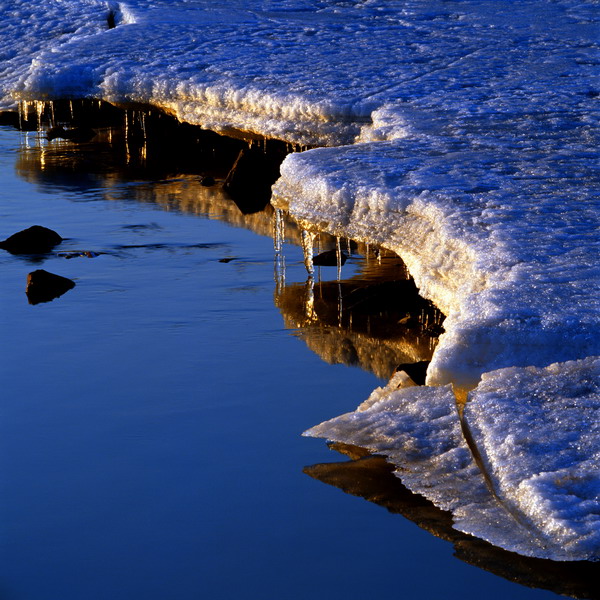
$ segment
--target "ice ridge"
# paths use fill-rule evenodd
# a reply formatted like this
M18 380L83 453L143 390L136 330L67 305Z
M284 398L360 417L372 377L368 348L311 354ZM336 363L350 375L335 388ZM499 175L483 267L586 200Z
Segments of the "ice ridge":
M158 106L187 122L223 132L242 130L306 145L333 146L287 157L274 190L274 204L285 208L305 226L385 246L402 255L422 293L446 313L445 330L432 360L425 389L396 390L394 385L374 392L366 407L310 430L313 434L365 446L389 457L403 482L454 513L457 528L523 554L559 560L598 559L598 484L600 480L597 441L599 326L599 84L600 19L595 4L571 0L486 3L475 0L367 0L360 2L313 0L232 0L218 6L207 0L130 0L117 4L91 0L9 0L3 7L3 35L0 39L0 109L12 106L20 99L94 97L117 103L143 103ZM469 393L461 424L454 397ZM547 439L552 451L542 452L535 439ZM119 15L114 28L107 27L110 10ZM470 446L462 431L470 431Z

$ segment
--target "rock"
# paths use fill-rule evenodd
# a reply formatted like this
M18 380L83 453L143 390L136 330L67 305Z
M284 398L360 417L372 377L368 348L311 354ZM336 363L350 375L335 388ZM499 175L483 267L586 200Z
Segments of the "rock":
M62 258L71 259L79 257L96 258L100 254L92 251L74 251L72 252L67 252L57 254Z
M215 181L214 177L210 176L205 176L200 179L200 183L202 186L209 187L215 185Z
M108 29L112 29L116 27L116 13L114 9L111 9L108 14L107 17L107 25Z
M420 361L413 363L404 363L397 366L396 372L403 371L418 385L425 385L427 369L431 361Z
M51 301L67 292L75 286L75 282L67 278L42 270L37 270L28 274L27 281L26 293L29 303L33 305L40 303Z
M34 226L16 233L3 241L0 242L0 249L4 249L13 254L43 254L51 251L54 247L62 242L61 236L53 230L35 224Z
M313 264L316 266L337 266L338 262L336 250L330 250L321 253L313 257ZM344 265L348 257L348 256L345 252L341 251L340 256L340 261L341 265Z
M226 178L223 187L243 214L251 214L263 210L270 201L272 184L279 178L279 166L282 161L256 148L242 149Z
M88 142L96 136L96 132L92 129L88 127L76 127L69 129L60 126L50 128L46 133L46 136L49 141L60 138L76 142Z

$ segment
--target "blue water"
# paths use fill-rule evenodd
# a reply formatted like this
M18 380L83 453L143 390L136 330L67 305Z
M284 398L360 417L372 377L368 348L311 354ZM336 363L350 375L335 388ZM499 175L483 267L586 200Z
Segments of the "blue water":
M306 465L344 460L321 441L301 437L302 431L326 419L354 409L382 381L362 369L325 363L285 326L273 299L275 287L273 241L268 236L177 208L178 182L150 183L124 179L116 175L89 176L44 170L45 152L34 136L0 127L0 239L35 223L53 228L67 239L59 250L93 250L99 257L66 259L55 254L39 263L0 252L2 355L0 421L0 598L35 600L254 598L266 599L453 598L542 598L556 595L520 586L454 558L452 544L429 534L402 517L303 474ZM77 287L52 302L29 306L24 292L27 273L39 267L75 280ZM286 243L286 284L306 280L300 248ZM361 268L358 257L344 268L347 277Z

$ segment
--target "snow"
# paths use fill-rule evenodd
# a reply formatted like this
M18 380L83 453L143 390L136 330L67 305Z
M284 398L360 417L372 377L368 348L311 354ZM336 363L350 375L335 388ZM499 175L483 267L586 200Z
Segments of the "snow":
M310 146L327 146L287 157L274 190L273 204L289 211L303 226L382 245L401 254L423 295L445 312L444 333L432 359L425 388L396 389L395 380L358 411L311 430L311 434L366 446L389 457L405 484L453 512L456 527L522 554L563 560L599 557L597 429L590 418L598 412L597 360L600 353L598 151L600 15L595 4L570 0L546 1L400 0L231 0L218 6L207 0L101 2L96 0L9 0L3 6L3 34L0 40L0 109L12 106L21 99L100 98L116 103L140 102L158 106L182 119L220 132L242 130ZM552 458L535 449L534 438L548 440ZM454 404L470 395L462 421ZM108 29L108 11L114 12L117 27Z
M513 509L521 514L552 543L560 546L569 555L593 556L597 558L600 544L600 408L598 397L600 390L600 359L585 359L544 368L510 368L485 375L465 410L465 418L485 467L499 496L508 498Z

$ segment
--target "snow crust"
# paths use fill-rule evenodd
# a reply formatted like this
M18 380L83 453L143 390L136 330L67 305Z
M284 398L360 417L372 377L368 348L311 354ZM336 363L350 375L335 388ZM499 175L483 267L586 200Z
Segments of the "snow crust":
M387 247L402 255L422 293L446 313L445 330L428 371L428 387L397 390L397 380L373 394L363 409L310 430L310 434L364 446L390 457L404 483L453 513L458 528L523 554L559 560L598 559L598 408L599 304L599 117L600 15L595 2L531 0L525 2L461 0L233 0L217 5L209 0L130 0L118 3L84 0L8 0L3 4L0 43L0 108L12 107L20 99L95 97L118 103L140 102L160 106L183 120L219 131L245 130L303 145L333 146L287 157L273 199L305 225ZM455 393L471 391L462 422L455 408ZM532 440L547 440L545 452ZM111 11L117 27L107 28Z
M41 66L41 53L48 48L59 49L62 45L94 34L106 28L109 8L106 2L90 0L81 2L61 2L54 0L47 2L23 2L9 0L1 4L2 22L0 40L0 111L14 107L15 100L12 94L18 87L18 82L29 69Z
M587 359L544 368L515 368L496 371L487 375L472 395L465 411L465 419L470 435L464 435L451 386L407 388L401 377L393 378L385 388L379 388L355 411L323 423L307 431L306 435L357 445L386 456L397 468L396 473L406 486L453 514L455 528L524 555L557 560L599 560L600 483L598 429L599 360ZM580 421L583 409L588 412L584 423Z
M499 496L508 498L512 508L522 514L553 543L563 548L568 554L597 557L600 546L600 410L598 399L600 388L600 358L548 366L545 370L532 367L522 369L512 368L484 375L481 383L473 395L473 401L467 404L464 415L485 467Z

